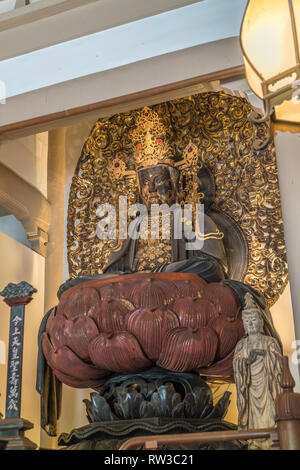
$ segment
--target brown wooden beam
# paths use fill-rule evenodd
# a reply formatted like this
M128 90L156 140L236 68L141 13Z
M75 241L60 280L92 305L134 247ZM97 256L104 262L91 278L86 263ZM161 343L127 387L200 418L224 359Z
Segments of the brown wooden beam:
M37 117L23 121L17 122L2 126L0 126L0 138L18 137L18 131L25 130L29 131L27 134L45 131L58 127L62 127L68 125L68 120L75 117L82 117L82 121L90 119L89 114L106 110L109 112L109 108L115 108L131 104L133 110L135 102L142 106L141 101L146 100L154 96L164 95L164 101L167 93L201 84L200 83L227 79L245 75L245 69L243 65L233 67L187 79L145 90L110 99L101 101L86 105L72 108L67 110ZM36 131L37 127L42 127L40 131Z

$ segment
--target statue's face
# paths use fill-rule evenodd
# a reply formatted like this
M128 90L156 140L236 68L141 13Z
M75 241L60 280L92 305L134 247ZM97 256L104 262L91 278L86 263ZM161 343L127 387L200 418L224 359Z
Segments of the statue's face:
M260 315L258 313L252 312L254 313L248 313L245 315L243 315L243 321L244 327L246 334L251 335L259 333L261 331L262 323Z
M149 211L151 204L166 204L171 205L176 202L176 189L173 184L168 166L159 165L157 166L140 169L138 173L140 190L140 195L143 203Z

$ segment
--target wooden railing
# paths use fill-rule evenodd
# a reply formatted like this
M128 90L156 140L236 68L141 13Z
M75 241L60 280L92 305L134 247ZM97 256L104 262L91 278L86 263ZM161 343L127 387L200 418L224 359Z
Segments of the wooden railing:
M127 450L142 446L148 450L157 450L160 446L170 444L188 444L197 443L201 444L239 440L246 441L252 439L257 439L270 438L273 442L272 449L289 450L300 450L300 394L293 391L295 383L289 369L288 358L284 355L283 362L283 371L281 379L282 393L277 396L275 403L276 415L275 419L277 428L246 430L205 432L186 434L158 435L134 437L123 443L119 450Z
M259 430L237 431L220 431L184 434L157 435L138 437L132 438L123 443L119 450L126 450L133 449L137 447L144 446L146 450L157 450L161 446L171 444L175 445L182 444L204 444L216 442L222 442L238 440L242 440L271 438L276 447L278 440L278 431L275 429L257 429Z

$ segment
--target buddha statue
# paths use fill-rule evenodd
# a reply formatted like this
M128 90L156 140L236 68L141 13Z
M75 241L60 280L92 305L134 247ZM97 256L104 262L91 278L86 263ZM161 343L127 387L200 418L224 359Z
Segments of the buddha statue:
M168 130L162 118L150 108L146 107L140 111L130 135L133 151L127 164L118 158L113 159L108 168L112 182L117 186L122 181L129 181L138 187L139 201L147 209L131 223L132 232L136 234L116 243L117 248L112 249L102 273L91 276L82 276L66 281L58 290L58 298L69 288L94 279L106 279L113 276L138 272L149 272L186 273L198 275L207 282L221 282L233 289L240 305L244 306L244 296L248 291L254 297L264 316L266 333L276 335L269 310L261 293L242 282L238 281L240 265L244 263L241 236L236 226L230 218L221 214L214 220L205 209L211 205L211 201L207 205L207 186L213 186L209 172L199 157L199 149L191 140L183 151L181 157L176 156L176 151L168 135ZM183 204L189 204L194 212L197 205L202 203L204 207L202 231L196 233L194 214L192 220L184 221ZM162 214L157 217L158 232L154 238L151 223L151 208L158 204L162 209ZM166 237L163 234L163 210L170 211L170 230ZM200 249L197 243L189 243L194 240L196 235L200 241ZM187 241L185 233L190 237Z
M196 145L191 142L187 145L180 160L175 160L175 150L167 138L167 129L159 116L149 108L144 108L139 114L136 125L131 134L131 138L134 143L131 168L127 168L125 164L117 158L112 161L109 167L111 180L116 184L121 180L133 179L138 188L139 200L148 213L139 216L131 223L132 231L138 235L134 237L129 236L118 245L118 249L112 249L102 273L91 276L82 276L68 281L60 287L59 296L68 288L91 279L138 272L176 272L197 274L208 282L218 282L228 277L228 262L223 240L224 234L218 225L207 213L203 213L203 233L200 233L200 248L184 235L189 234L195 237L195 214L192 214L192 221L184 221L183 204L189 204L195 213L196 207L204 201L205 197L198 174L205 166L199 159L199 151ZM151 208L156 205L160 206L162 213L158 218L158 233L152 237ZM162 226L164 210L169 211L169 233L165 238ZM142 226L145 233L140 233ZM192 223L192 229L187 226ZM144 222L146 218L146 228ZM176 230L179 235L175 235Z
M164 204L170 207L176 204L175 210L170 213L170 230L168 238L163 238L162 230L163 214L158 220L161 230L157 237L151 239L151 216L146 215L147 221L146 234L140 233L140 227L143 223L143 217L138 218L133 229L140 234L138 239L127 238L124 242L121 251L110 254L104 273L124 272L128 273L145 271L154 272L184 272L198 274L208 282L217 282L226 278L227 266L226 255L222 239L223 235L215 223L208 215L204 214L204 237L201 249L186 250L187 241L184 236L187 231L181 219L181 208L178 202L179 196L178 191L179 171L171 165L162 162L154 166L147 166L147 158L143 167L138 170L137 175L140 199L150 214L151 206ZM182 236L176 239L173 234L177 227L173 223L184 226L179 227L179 232Z
M190 141L178 159L163 121L152 109L145 108L139 112L131 134L134 149L130 157L130 165L116 157L108 164L110 178L114 185L122 190L126 181L133 181L138 188L140 215L130 222L130 235L112 245L104 268L98 274L81 276L66 281L58 291L59 305L47 313L42 322L39 335L40 348L37 387L42 396L43 426L55 434L57 408L50 412L49 401L57 405L49 389L59 398L58 379L71 386L99 390L112 373L144 371L155 365L168 371L218 376L224 374L231 377L234 346L244 333L241 327L240 310L244 305L245 294L250 292L262 316L265 334L277 337L265 300L261 294L241 281L230 279L232 272L232 260L227 253L233 253L235 264L239 265L238 236L233 236L228 246L229 218L215 217L205 211L202 225L184 215L183 206L188 204L193 210L202 202L206 203L205 189L198 172L205 170L205 164L200 161L198 147ZM153 206L160 208L153 231ZM49 372L48 364L53 369L54 375Z

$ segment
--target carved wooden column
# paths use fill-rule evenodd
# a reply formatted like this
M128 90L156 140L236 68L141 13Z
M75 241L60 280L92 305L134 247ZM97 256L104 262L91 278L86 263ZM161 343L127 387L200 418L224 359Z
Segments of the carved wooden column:
M10 320L9 343L7 374L7 383L6 402L5 419L0 421L0 440L7 441L6 450L14 449L21 450L34 450L37 446L23 435L25 431L33 428L33 424L26 420L20 418L21 404L22 372L23 346L24 324L25 307L32 299L32 294L38 291L25 281L23 281L18 284L8 284L4 290L0 294L11 308Z
M296 340L300 340L300 291L299 287L300 279L299 269L300 261L299 238L300 224L300 207L299 203L300 193L299 177L300 171L300 160L299 156L300 148L300 134L293 134L290 132L282 132L278 130L274 136L274 141L275 145L278 170L278 174L283 221L288 264L289 278L294 316L295 332ZM298 361L299 373L300 371L300 365L299 356Z
M65 169L66 149L65 145L66 131L65 127L48 132L48 156L47 179L47 196L52 208L52 213L51 224L48 231L49 237L47 256L45 267L45 313L57 303L57 291L63 280L64 232L65 228L64 215L65 193Z
M276 420L278 431L279 441L281 450L300 450L300 394L293 392L295 382L290 372L288 362L287 356L284 356L283 375L282 373L281 385L284 391L279 395L277 396L275 404L276 412Z
M57 304L57 291L63 280L64 235L65 224L64 221L65 185L65 170L66 148L65 144L66 132L66 128L59 128L48 132L48 156L47 179L47 197L51 205L52 213L51 224L48 232L49 236L49 240L47 248L47 256L45 266L45 290L44 309L45 313L51 308ZM55 449L57 446L57 438L48 436L42 428L40 440L41 447ZM46 407L42 398L41 404L42 410ZM60 413L60 409L56 409L58 419Z

